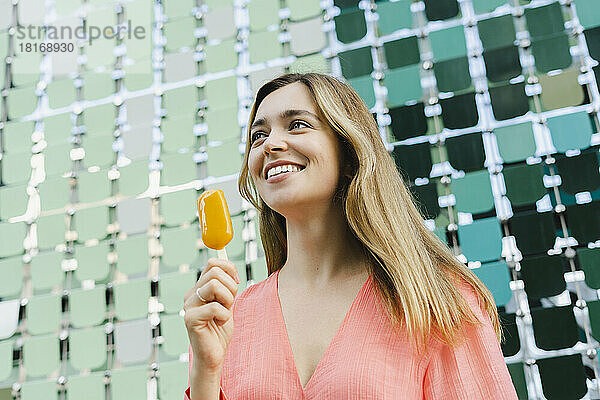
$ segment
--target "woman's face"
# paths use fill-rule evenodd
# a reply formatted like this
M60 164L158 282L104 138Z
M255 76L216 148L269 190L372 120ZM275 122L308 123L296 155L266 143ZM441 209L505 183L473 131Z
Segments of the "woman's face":
M250 138L251 144L248 162L249 172L263 201L271 208L285 217L304 214L319 204L330 204L338 184L341 155L339 143L336 135L321 118L306 86L298 81L272 92L264 98L259 107L252 125ZM297 172L286 172L268 179L264 172L270 162L287 161L301 166L302 170Z

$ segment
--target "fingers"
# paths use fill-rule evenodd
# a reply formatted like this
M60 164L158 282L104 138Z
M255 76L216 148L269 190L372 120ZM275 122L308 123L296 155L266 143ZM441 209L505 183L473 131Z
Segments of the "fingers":
M190 309L185 312L184 319L186 327L190 329L200 321L207 322L214 319L218 325L222 325L230 319L232 315L232 312L219 303L215 302L211 302L201 307L195 307Z
M212 258L208 260L207 266L194 286L186 294L184 300L184 310L204 304L206 304L196 296L196 290L199 289L199 294L208 302L216 301L228 308L232 305L238 289L238 284L233 277L237 276L236 265L229 261Z
M184 309L187 313L188 309L212 302L218 302L228 309L233 305L237 288L235 288L233 294L230 289L223 284L223 282L218 279L212 279L207 282L197 290L198 294L207 302L202 301L198 296L195 289L193 294L189 296L184 305Z
M215 258L210 258L207 262L207 266L202 272L201 276L207 273L216 266L221 269L225 272L237 283L239 283L239 276L236 267L234 263L228 260L219 259Z

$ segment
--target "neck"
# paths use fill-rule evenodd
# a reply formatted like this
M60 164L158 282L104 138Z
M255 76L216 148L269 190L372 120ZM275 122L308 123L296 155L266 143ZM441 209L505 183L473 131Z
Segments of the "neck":
M366 278L368 274L368 258L363 254L362 245L354 236L350 230L343 214L339 212L339 208L334 207L326 213L311 212L311 216L304 215L302 219L286 219L287 241L287 260L279 274L303 287L315 289L337 286L341 282L360 277Z

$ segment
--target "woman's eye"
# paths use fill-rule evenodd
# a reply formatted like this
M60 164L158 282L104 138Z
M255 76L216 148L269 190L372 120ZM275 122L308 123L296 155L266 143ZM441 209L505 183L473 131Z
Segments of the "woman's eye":
M293 121L291 127L292 129L296 129L296 128L299 124L301 128L303 124L304 127L306 127L310 126L306 123L302 121Z
M258 135L264 135L264 133L260 131L253 133L251 137L252 142L256 141L258 139Z

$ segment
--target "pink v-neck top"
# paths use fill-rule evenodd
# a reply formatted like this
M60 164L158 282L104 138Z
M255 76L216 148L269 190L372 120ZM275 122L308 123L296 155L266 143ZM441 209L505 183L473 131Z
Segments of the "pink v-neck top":
M278 270L263 281L247 288L236 296L233 307L234 332L225 357L221 379L220 400L329 400L366 399L370 400L427 399L459 400L493 399L497 400L518 399L490 320L480 306L474 290L465 282L459 285L461 292L483 325L463 328L467 341L454 349L432 338L424 355L418 356L407 333L393 333L392 326L374 289L371 275L363 285L306 386L302 387L287 334L278 294ZM184 399L189 400L189 388L185 392ZM190 346L190 374L192 356Z

